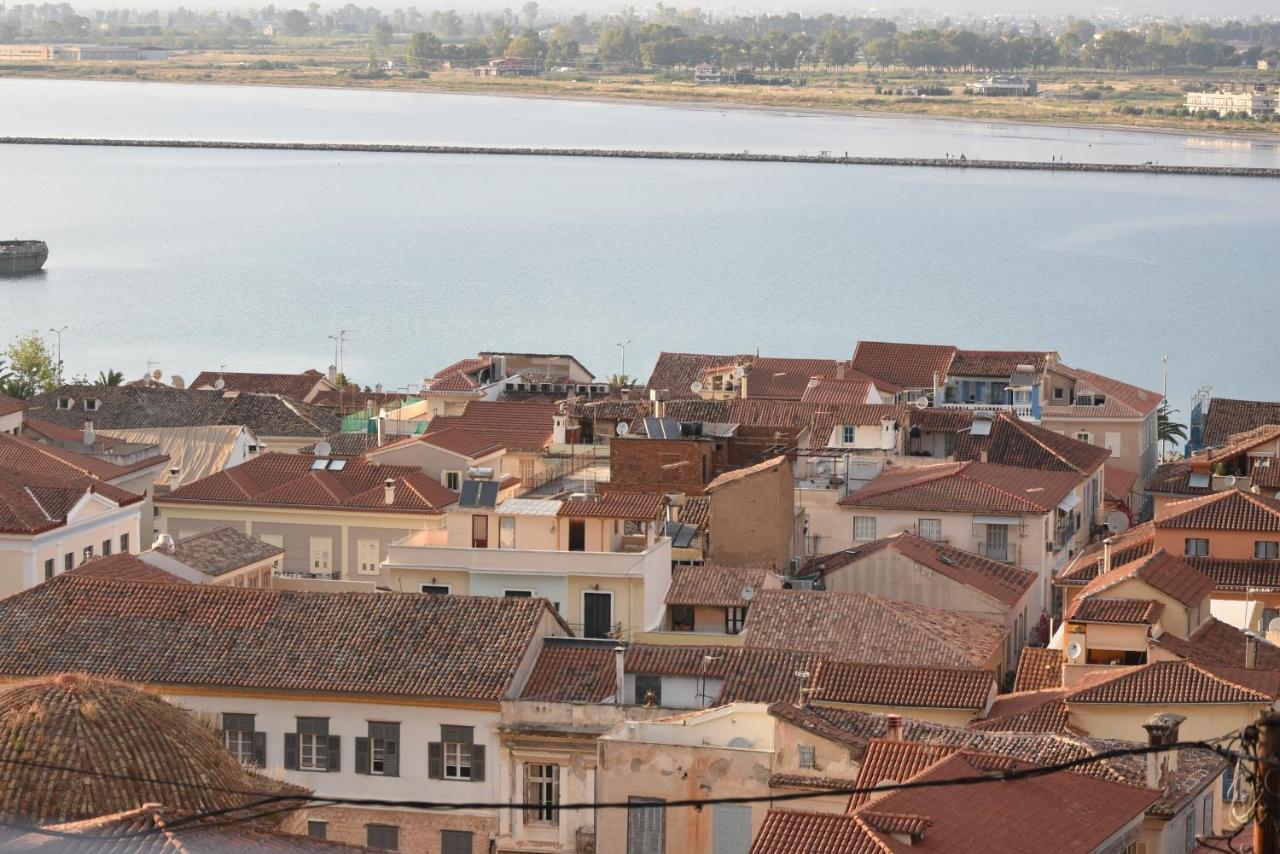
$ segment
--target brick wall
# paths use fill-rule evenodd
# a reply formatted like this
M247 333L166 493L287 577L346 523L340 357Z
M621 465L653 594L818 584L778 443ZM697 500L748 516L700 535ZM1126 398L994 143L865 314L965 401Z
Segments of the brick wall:
M610 489L620 491L701 494L705 485L713 475L714 444L709 441L675 439L667 440L636 438L620 438L610 443Z
M301 818L295 832L306 834L308 821L325 821L328 840L365 846L367 839L367 824L396 825L399 829L399 851L411 854L438 854L441 850L441 830L470 831L473 835L473 854L488 854L491 838L497 837L498 825L497 817L448 812L415 811L346 807L338 806L301 810Z

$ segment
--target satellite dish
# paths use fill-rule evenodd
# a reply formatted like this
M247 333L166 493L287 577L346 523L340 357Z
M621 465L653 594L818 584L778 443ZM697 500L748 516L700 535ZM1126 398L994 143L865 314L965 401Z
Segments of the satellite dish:
M694 381L690 387L691 392L695 394L700 394L703 389L703 384L699 381Z
M332 445L328 441L322 440L314 445L314 455L317 457L328 457L332 452Z
M814 464L814 470L816 474L823 475L829 474L831 470L831 465L830 461L823 459Z
M161 370L157 367L152 373L153 380L160 381L163 375Z
M914 401L914 406L918 409L922 410L929 408L929 401L927 396L921 396Z
M1082 655L1082 647L1078 642L1073 641L1066 647L1066 652L1069 660L1076 661Z
M1108 514L1106 518L1106 524L1112 533L1118 533L1127 530L1129 526L1129 519L1123 512L1116 510Z
M755 592L754 587L748 586L743 588L740 594L742 600L749 602L754 598Z
M1234 486L1237 481L1237 477L1233 475L1229 475L1224 478L1224 485L1229 488Z
M181 375L175 375L177 374L171 376L171 385L177 389L185 389L186 386L185 381Z
M1276 632L1280 632L1280 616L1269 621L1267 628L1267 633Z
M730 740L727 744L728 747L735 748L751 748L751 741L745 738L738 736Z
M630 431L630 426L627 422L623 421L617 423L615 430L617 437L626 436Z
M223 378L219 377L213 384L213 388L216 390L221 390L225 388L226 384Z

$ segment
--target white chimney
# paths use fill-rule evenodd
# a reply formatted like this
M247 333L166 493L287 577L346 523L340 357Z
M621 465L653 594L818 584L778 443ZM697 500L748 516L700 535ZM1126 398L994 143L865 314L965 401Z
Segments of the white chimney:
M1101 574L1109 573L1112 569L1112 550L1113 542L1111 536L1103 540L1103 549Z
M1178 764L1178 750L1165 750L1146 753L1147 776L1146 783L1148 789L1163 790L1170 781L1171 775L1176 772ZM1148 745L1153 748L1176 744L1179 738L1179 728L1181 723L1186 720L1184 716L1172 713L1164 713L1153 716L1142 725L1148 731Z
M95 435L93 422L91 421L85 421L83 425L83 443L87 446L92 446L95 441Z
M615 705L623 705L625 701L625 671L624 666L626 649L624 645L620 644L614 647L615 659L615 682L616 688L614 701Z
M394 478L387 478L384 482L384 500L386 505L392 505L395 503L396 485Z
M897 714L888 714L886 718L885 740L899 742L903 740L903 720L901 716Z
M837 380L841 380L845 379L846 371L846 365L843 361L836 363L836 368L835 377Z
M818 386L822 381L824 377L818 376L812 376L808 381L807 385L806 390L811 390Z

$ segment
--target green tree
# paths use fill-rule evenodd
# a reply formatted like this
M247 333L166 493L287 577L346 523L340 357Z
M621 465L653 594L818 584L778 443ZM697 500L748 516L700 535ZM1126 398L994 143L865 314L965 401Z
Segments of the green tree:
M1173 416L1178 414L1178 410L1170 408L1168 401L1163 401L1157 411L1157 428L1158 440L1163 443L1175 444L1179 442L1184 442L1187 438L1187 433L1185 425L1173 420Z
M374 27L373 31L374 41L377 46L384 48L390 44L394 35L394 31L392 25L386 21L379 21Z
M580 59L580 46L571 29L564 26L557 26L552 32L547 44L547 62L551 65L573 65Z
M634 378L626 374L618 373L610 376L608 381L611 385L620 386L629 386L634 382Z
M5 382L4 393L20 399L25 399L56 387L58 381L59 367L49 349L37 332L33 331L27 335L15 338L8 347L6 354L10 367L10 378Z
M286 35L296 37L305 35L310 30L310 22L306 13L300 10L294 9L286 11L283 17L282 24L284 31Z
M533 0L528 0L520 7L526 28L532 29L538 16L539 8L538 3Z
M104 372L99 373L96 383L98 386L111 387L121 386L123 379L123 373L109 369Z
M441 58L442 46L441 40L432 33L418 32L412 35L409 41L407 49L407 57L411 64L421 67Z
M596 56L600 62L617 63L633 62L639 59L640 52L638 42L629 27L610 27L603 31L597 44L597 51Z
M533 30L528 30L509 42L504 52L504 56L530 60L540 60L545 57L547 50L546 45Z
M485 37L485 41L492 56L504 56L512 40L511 30L507 26L499 24L493 28L491 32Z

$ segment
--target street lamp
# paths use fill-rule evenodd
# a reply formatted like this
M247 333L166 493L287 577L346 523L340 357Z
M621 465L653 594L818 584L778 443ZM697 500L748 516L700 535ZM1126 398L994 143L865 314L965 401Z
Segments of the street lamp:
M342 374L342 364L343 346L345 342L345 335L353 330L342 329L337 335L330 335L326 337L335 342L335 355L334 362L335 380L337 374Z
M625 364L626 352L626 348L632 342L630 338L625 341L616 343L622 352L622 358L621 377L629 382L629 379L626 374Z
M64 326L56 329L52 328L48 331L56 335L56 360L57 382L59 386L62 385L63 372L63 365L61 353L61 341L62 333L70 327Z

